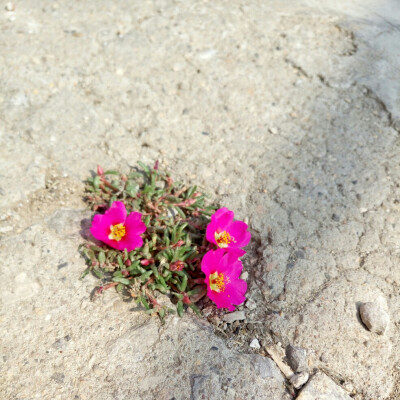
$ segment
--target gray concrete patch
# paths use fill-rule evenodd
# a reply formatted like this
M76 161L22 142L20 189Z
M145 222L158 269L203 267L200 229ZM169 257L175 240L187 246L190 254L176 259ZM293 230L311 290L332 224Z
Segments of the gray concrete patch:
M287 394L281 377L269 360L258 358L269 342L306 348L311 376L322 370L356 399L397 399L398 387L400 299L399 290L400 196L399 101L400 86L400 12L396 0L367 0L323 2L317 0L228 2L161 1L157 2L90 1L80 2L12 2L0 9L0 227L1 243L0 289L2 304L0 319L1 344L0 385L6 389L5 398L97 399L152 398L284 398ZM254 236L245 260L249 289L245 320L215 321L228 340L219 339L210 328L188 315L183 321L170 318L164 328L110 291L93 303L89 298L95 279L77 280L84 266L76 247L83 241L81 221L90 218L82 205L83 180L99 162L105 168L127 169L139 160L152 164L157 158L177 178L204 186L213 199L234 210L239 218L248 218ZM385 298L390 321L383 336L368 331L359 317L360 304L374 301L381 296ZM260 350L248 346L255 337L261 342ZM316 383L315 375L302 391Z

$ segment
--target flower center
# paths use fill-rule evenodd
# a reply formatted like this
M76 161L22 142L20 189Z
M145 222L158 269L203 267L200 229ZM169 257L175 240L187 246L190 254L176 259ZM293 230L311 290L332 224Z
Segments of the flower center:
M234 237L232 237L227 231L224 231L220 232L215 232L215 239L217 243L217 245L221 248L226 248L231 242L235 242Z
M108 237L109 239L119 241L126 235L126 229L124 225L122 224L118 224L114 225L111 225L110 227L110 231L111 231Z
M230 283L229 277L224 276L224 274L222 273L215 272L215 273L209 275L209 282L211 290L212 290L219 293L225 291L226 284Z

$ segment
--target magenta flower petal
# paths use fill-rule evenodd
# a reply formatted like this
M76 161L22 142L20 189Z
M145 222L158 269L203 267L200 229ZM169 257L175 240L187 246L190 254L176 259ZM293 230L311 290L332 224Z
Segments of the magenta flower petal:
M207 275L211 274L214 268L213 266L218 263L218 259L216 258L215 253L214 251L208 251L203 257L201 265L201 269L203 273Z
M241 305L245 300L245 293L247 289L247 283L239 278L243 268L242 264L238 257L244 251L240 250L228 251L224 249L218 249L214 251L211 250L205 254L202 260L201 267L206 276L205 281L207 288L207 294L210 299L215 302L218 308L227 308L231 311L235 309L234 305Z
M236 304L238 305L243 303L246 299L247 298L243 295L246 293L247 289L247 283L243 280L238 279L236 283L235 284L235 290L230 289L232 288L227 288L227 293L230 297L230 301L232 304Z
M231 235L235 240L235 247L244 247L250 242L251 236L250 232L246 229L248 229L248 225L242 221L234 221L229 227L229 232Z
M251 236L247 224L242 221L233 221L234 213L226 208L221 208L214 213L211 217L211 220L207 227L206 233L206 237L208 241L215 244L220 248L224 248L228 249L244 247L249 243Z
M90 230L93 236L97 239L101 241L107 241L110 231L109 226L110 228L111 222L110 218L106 215L105 215L98 214L94 216Z
M93 219L91 230L92 235L97 239L107 244L111 247L122 251L126 248L128 252L143 245L143 240L140 235L142 233L146 230L146 225L142 222L140 213L136 212L131 213L128 217L125 206L122 202L116 201L111 206L104 215L97 214Z
M217 244L215 237L215 231L225 231L227 227L232 221L234 217L234 213L226 208L221 208L214 213L211 217L211 221L208 226L206 232L206 236L207 240L213 243Z
M142 237L136 234L131 234L127 233L127 235L118 242L116 242L116 246L115 248L122 251L126 248L128 252L140 247L143 245L143 241Z
M243 266L241 262L238 258L243 255L244 251L239 249L237 250L233 249L231 250L225 251L226 253L224 257L222 257L220 264L220 271L228 274L230 278L236 279L240 276L242 272Z
M215 212L213 216L216 223L222 227L225 227L230 224L233 220L234 216L234 212L230 210L225 207L223 207Z
M106 212L107 213L104 214L109 216L111 221L111 224L118 224L125 221L127 213L126 210L124 203L119 201L114 201L111 206Z
M136 233L134 234L138 235L145 232L146 230L146 226L142 220L142 214L138 212L131 212L127 218L126 217L125 225L129 234L132 233Z

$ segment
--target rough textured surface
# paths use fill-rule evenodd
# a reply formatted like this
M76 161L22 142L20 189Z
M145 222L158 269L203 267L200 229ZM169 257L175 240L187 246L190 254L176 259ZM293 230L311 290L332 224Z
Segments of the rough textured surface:
M109 399L130 397L172 399L163 380L181 362L179 390L187 396L207 396L215 386L219 397L236 398L262 395L255 392L257 384L266 393L283 390L281 381L268 367L252 366L253 358L236 352L263 352L248 346L255 337L263 347L273 342L307 348L310 371L321 369L346 388L355 400L399 399L399 388L400 256L400 72L400 10L396 0L365 0L322 2L315 0L273 1L122 1L48 2L39 0L19 2L0 10L0 157L1 313L1 389L6 388L6 398L90 398ZM236 351L221 350L215 360L233 368L236 383L227 386L229 371L213 374L209 342L220 341L189 317L181 325L169 320L165 335L138 310L111 292L92 304L89 299L94 280L77 281L84 264L76 252L88 214L82 214L82 180L99 162L106 168L128 168L139 160L152 164L156 158L178 178L204 186L215 199L248 220L254 235L245 262L248 273L249 293L243 320L215 319L216 329ZM359 318L359 306L380 296L386 299L390 320L384 336L369 333ZM181 335L186 358L181 360L181 351L173 352L167 338L179 333L182 325L196 340ZM138 350L140 328L149 340L147 350ZM254 380L246 385L247 369L254 372ZM141 379L125 378L137 373Z
M319 371L316 375L311 378L307 384L301 391L296 400L351 400L351 397L340 387L337 384L324 374Z

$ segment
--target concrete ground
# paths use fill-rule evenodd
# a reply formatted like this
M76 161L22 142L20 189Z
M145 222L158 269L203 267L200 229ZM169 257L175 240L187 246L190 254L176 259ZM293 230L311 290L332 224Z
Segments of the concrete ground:
M400 334L400 8L397 0L189 1L121 1L87 0L83 2L30 0L0 3L0 297L0 397L6 399L271 399L400 399ZM157 159L177 177L203 186L218 203L234 210L241 219L248 218L254 236L244 263L248 272L249 300L244 306L245 320L228 324L222 319L210 324L189 314L182 320L171 317L164 326L111 291L95 302L89 301L95 279L77 280L85 265L77 250L82 220L91 216L82 200L84 178L98 165L126 170L140 160L151 164ZM295 392L277 364L265 356L271 344L285 347L290 344L307 349L310 382ZM383 336L369 331L361 321L358 308L364 302L379 302L391 319ZM248 346L255 338L261 349Z

